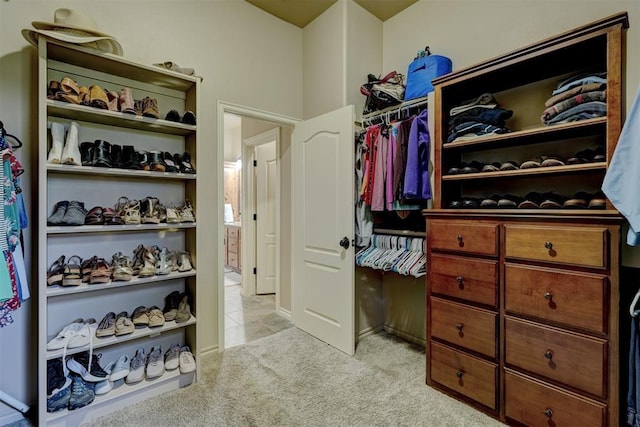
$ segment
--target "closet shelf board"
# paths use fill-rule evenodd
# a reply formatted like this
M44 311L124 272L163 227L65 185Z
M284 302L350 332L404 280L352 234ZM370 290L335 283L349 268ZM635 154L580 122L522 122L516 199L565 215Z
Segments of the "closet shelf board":
M185 229L196 228L196 222L192 223L168 224L163 223L159 224L116 225L98 225L66 226L53 226L47 227L47 234L51 235L56 234L98 233L126 232L147 231L177 231L181 229Z
M463 181L480 179L510 178L527 176L528 177L565 174L569 174L599 170L606 171L607 166L606 162L597 162L593 163L559 166L554 166L526 169L522 169L507 171L485 172L463 174L447 175L442 176L442 181Z
M90 284L84 283L78 286L69 286L65 287L59 286L49 286L47 289L47 298L66 296L73 294L97 291L122 287L135 286L147 284L151 284L170 280L196 276L196 271L194 268L193 270L186 272L171 273L167 275L157 275L150 277L141 278L137 277L133 278L129 281L112 281L107 283L95 284Z
M48 173L68 174L76 174L96 176L121 176L129 178L134 177L138 177L142 179L175 180L197 180L197 174L190 174L166 172L161 172L112 168L108 168L89 166L68 165L56 164L47 164L47 169Z

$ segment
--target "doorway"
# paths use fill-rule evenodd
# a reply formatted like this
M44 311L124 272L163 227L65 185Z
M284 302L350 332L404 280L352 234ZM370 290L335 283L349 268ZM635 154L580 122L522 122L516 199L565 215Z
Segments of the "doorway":
M292 326L290 312L286 309L280 311L280 290L279 277L281 245L279 241L280 209L279 149L278 142L283 123L262 120L232 108L233 112L225 111L223 115L224 142L223 146L224 174L222 195L224 199L222 264L223 278L219 296L222 308L219 314L219 348L230 348L275 333Z

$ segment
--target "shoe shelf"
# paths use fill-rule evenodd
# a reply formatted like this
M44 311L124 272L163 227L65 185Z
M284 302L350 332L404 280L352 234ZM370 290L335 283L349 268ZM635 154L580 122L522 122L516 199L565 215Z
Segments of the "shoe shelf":
M47 289L47 298L57 297L80 293L98 291L108 289L142 285L155 283L196 276L196 269L185 272L177 272L166 275L157 275L143 278L135 277L128 281L111 281L106 283L94 284L83 283L77 286L49 286Z
M193 373L181 374L179 368L171 371L166 371L162 376L149 380L145 379L140 382L132 384L124 383L103 395L97 395L92 403L84 407L73 410L65 409L58 412L51 413L47 413L47 424L68 416L81 416L88 410L94 410L99 407L114 403L126 396L137 395L146 388L152 385L155 387L169 386L166 392L181 386L184 379L187 384L192 383ZM170 386L172 382L178 382L177 386Z
M448 143L443 143L441 147L442 151L465 149L487 149L509 147L549 142L549 141L583 137L592 135L595 133L605 133L607 122L607 117L596 118L550 126L539 127L511 132L502 134L494 134L461 141L456 141Z
M136 63L125 58L41 37L38 47L37 87L34 91L38 97L38 223L37 227L38 317L38 419L47 424L60 425L78 425L133 403L194 383L198 378L200 345L198 341L201 328L198 321L200 274L195 267L191 270L122 281L64 287L47 285L47 275L52 259L63 253L85 258L97 251L107 258L129 244L166 247L190 253L192 262L197 259L198 222L104 225L47 226L47 218L51 207L63 200L83 200L89 209L105 200L117 200L123 193L137 196L155 194L170 200L188 200L193 203L194 217L199 219L197 195L198 176L194 174L86 166L48 163L48 155L54 144L53 125L65 128L64 146L97 140L113 141L133 146L135 151L189 153L194 166L198 164L199 126L165 119L170 111L198 113L201 79L155 66ZM103 307L146 306L151 301L159 303L169 289L190 295L190 318L185 322L166 321L163 326L138 328L131 334L92 339L93 352L99 349L106 355L136 345L151 347L169 340L191 347L196 363L196 372L182 376L178 371L165 373L162 377L132 385L124 384L102 396L97 396L92 404L75 410L47 413L47 361L63 357L63 350L47 351L46 343L58 332L69 310L79 308L83 318L102 319ZM123 102L118 98L118 109L104 109L47 98L53 81L60 83L67 77L81 86L89 88L94 85L113 91L129 88L136 103L152 97L158 118L124 113ZM64 350L66 356L89 350L87 346ZM71 137L71 122L79 122L82 131ZM106 151L105 157L118 154ZM65 274L75 274L70 267Z
M99 109L82 105L71 104L59 101L47 100L46 103L48 115L56 117L119 127L160 133L185 136L196 132L196 126L181 123L112 111Z
M196 228L198 224L194 223L189 223L167 224L163 223L159 224L146 224L124 225L93 225L71 226L47 226L47 234L51 235L58 234L100 233L125 232L152 231L176 231Z
M197 174L191 174L172 172L162 172L126 169L114 168L109 168L90 166L67 165L55 164L47 164L47 172L52 173L77 174L97 176L121 176L130 178L133 177L145 179L187 180L197 180Z
M572 165L540 167L536 168L512 170L507 171L485 172L445 175L441 176L443 181L462 181L480 179L513 178L514 177L524 177L545 176L555 174L573 174L583 172L583 173L600 170L606 171L607 166L607 162L592 162L594 163Z
M101 338L93 337L92 346L94 352L97 349L144 338L155 337L164 333L196 324L196 317L191 315L189 320L178 323L174 320L165 322L163 326L151 328L145 327L137 329L131 334ZM49 360L64 356L62 348L61 350L50 350L46 351L46 359ZM89 344L81 347L66 350L66 356L68 356L85 351L89 350Z

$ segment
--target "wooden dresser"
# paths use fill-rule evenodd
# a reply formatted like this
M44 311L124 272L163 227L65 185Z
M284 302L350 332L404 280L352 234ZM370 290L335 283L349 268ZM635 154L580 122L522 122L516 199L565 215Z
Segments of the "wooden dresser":
M435 132L434 208L424 211L427 232L426 353L426 383L453 396L509 424L535 426L618 426L621 417L620 372L619 300L620 238L622 218L607 200L603 208L503 208L456 208L464 201L475 203L505 194L523 200L528 192L553 192L570 196L580 190L593 195L599 190L621 130L621 93L623 32L628 26L626 13L617 14L478 65L463 69L434 80L436 113ZM576 74L595 70L606 71L607 89L606 116L548 126L541 124L540 115L557 82ZM447 142L450 109L484 93L491 93L503 108L513 110L509 133ZM592 146L603 149L605 160L538 168L451 174L450 169L459 164L503 162L512 160L519 164L531 158L553 154L563 159Z
M225 266L237 272L241 272L241 230L240 226L228 224L225 224Z

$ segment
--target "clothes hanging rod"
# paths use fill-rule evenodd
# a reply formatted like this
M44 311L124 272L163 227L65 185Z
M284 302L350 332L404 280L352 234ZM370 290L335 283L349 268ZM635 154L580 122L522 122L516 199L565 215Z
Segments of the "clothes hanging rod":
M428 100L428 96L426 97L419 98L404 102L400 104L390 107L371 113L362 116L362 123L370 125L373 120L386 116L388 114L394 114L399 112L403 109L408 109L418 107L427 104Z
M385 229L379 229L377 228L373 230L373 234L383 234L388 235L405 236L425 238L426 236L426 232L417 231L411 230L407 230Z

